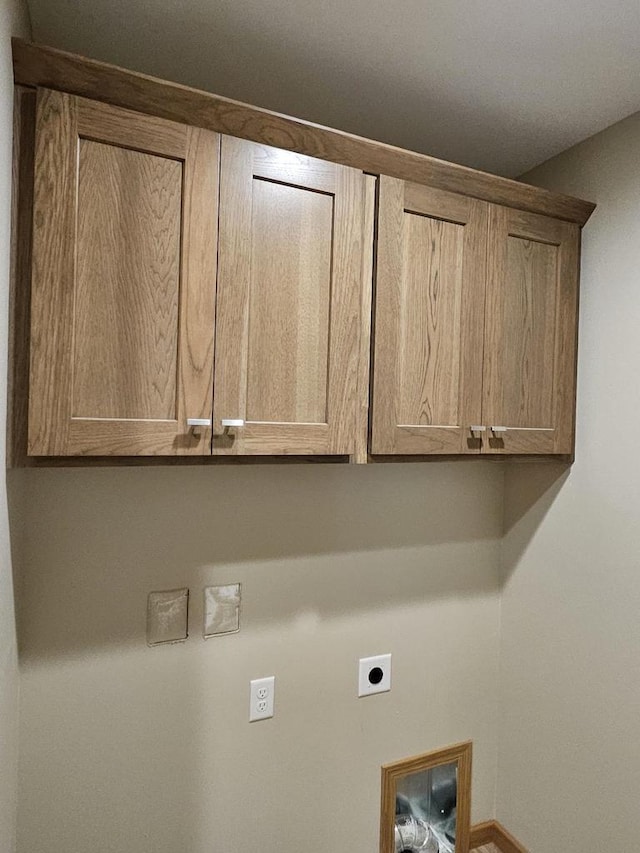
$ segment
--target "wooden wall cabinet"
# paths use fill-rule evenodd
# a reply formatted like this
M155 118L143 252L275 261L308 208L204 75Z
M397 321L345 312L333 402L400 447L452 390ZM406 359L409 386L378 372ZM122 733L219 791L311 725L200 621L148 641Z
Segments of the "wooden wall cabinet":
M378 228L371 450L375 454L572 454L573 448L579 245L578 225L483 202L384 176L380 178Z
M10 450L12 464L51 464L55 457L196 457L198 461L245 457L317 457L366 462L380 458L573 453L579 241L580 229L594 209L592 204L256 108L37 45L13 41L16 94Z
M363 247L364 174L355 169L41 88L38 93L36 124L29 425L28 454L48 456L101 455L346 455L354 453L358 403Z

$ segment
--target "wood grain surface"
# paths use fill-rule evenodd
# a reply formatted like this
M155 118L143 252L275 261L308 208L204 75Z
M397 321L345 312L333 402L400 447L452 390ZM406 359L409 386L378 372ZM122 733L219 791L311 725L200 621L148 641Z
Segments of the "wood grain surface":
M331 129L179 85L44 46L13 39L13 58L15 83L57 89L156 116L351 166L378 175L383 174L512 207L548 215L583 225L594 210L593 204L507 179Z
M506 426L508 431L488 435L487 453L573 454L577 315L579 228L564 222L493 206L490 215L484 382L483 387L483 424Z
M349 454L354 451L360 354L360 319L362 287L364 176L353 169L223 136L221 166L220 237L218 259L218 315L215 372L213 453L241 454ZM221 420L243 418L244 427L223 431Z
M373 187L380 176L370 451L399 458L429 454L574 454L579 228L594 206L497 178L67 54L17 41L13 49L18 78L32 83L69 73L69 87L100 98L101 103L43 88L39 92L32 206L29 155L22 141L34 131L25 107L34 96L24 89L17 102L13 221L12 274L10 458L24 458L26 410L29 395L29 453L49 457L59 455L209 454L238 454L350 455L353 461L367 462L366 434ZM219 136L208 128L220 128L262 143L225 138L217 323L215 318ZM186 428L187 417L210 417L213 409L214 429L196 433ZM248 422L241 432L221 430L221 418L242 417ZM505 433L471 434L473 424L507 426ZM32 305L23 295L32 265ZM33 206L34 250L26 235ZM336 162L356 165L375 173L369 176ZM31 355L23 343L30 328ZM24 377L29 359L31 389Z
M327 423L327 379L331 285L333 196L297 186L254 179L252 201L251 246L251 277L248 309L249 313L246 414L248 421L304 423Z
M494 833L493 844L502 853L529 853L527 849L501 824L497 820L494 823L495 828Z
M180 301L178 415L181 429L185 430L187 418L211 418L213 407L213 383L216 313L215 297L217 272L219 183L220 138L216 133L190 126L186 138L183 197L183 233L181 245L181 282ZM195 444L201 454L207 457L211 455L211 429L202 429L197 433L190 433L188 442L183 442L186 455Z
M94 455L209 454L209 432L192 433L187 427L186 417L210 417L212 388L218 152L218 135L98 104L57 92L38 90L34 196L34 235L31 334L29 449L31 455Z
M400 373L402 380L399 389L397 411L400 424L427 426L435 424L456 425L459 421L459 378L461 354L461 319L464 225L432 218L406 211L403 238L403 294L400 319Z
M354 451L350 460L356 464L366 464L369 459L369 412L371 369L371 348L373 269L374 253L377 181L375 176L365 174L362 253L360 322L359 337L359 359Z
M497 820L491 820L471 826L470 843L472 853L528 853L527 849Z
M80 138L109 140L109 144L169 158L176 158L177 154L183 152L189 130L188 126L154 116L145 115L97 101L81 99L81 108L77 113L77 131Z
M494 820L488 820L471 826L470 833L470 847L471 851L479 851L479 853L486 853L487 848L494 853L494 841L496 834L497 822Z
M371 452L375 454L478 453L481 442L470 432L470 426L481 423L481 395L485 284L487 205L474 200L384 177L380 179L377 257Z
M176 420L177 351L182 191L182 162L129 149L80 138L79 153L78 205L74 329L72 418Z
M30 303L32 252L33 180L35 133L36 92L19 86L14 89L12 196L11 265L9 304L9 347L7 413L7 463L9 467L25 466L28 460L27 447L29 392L30 330Z
M77 111L75 97L40 89L37 104L33 216L33 246L32 261L30 382L29 403L29 453L33 455L63 455L69 452L73 331L73 308L75 265L75 241L77 170Z
M507 238L506 274L508 285L504 293L504 352L506 356L502 372L502 422L515 426L537 425L544 427L552 427L553 368L554 364L554 343L556 327L556 305L558 246L541 243L510 235Z

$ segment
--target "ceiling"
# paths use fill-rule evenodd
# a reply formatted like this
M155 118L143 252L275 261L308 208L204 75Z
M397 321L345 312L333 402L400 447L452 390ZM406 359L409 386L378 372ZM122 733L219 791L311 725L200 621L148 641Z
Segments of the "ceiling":
M28 0L35 40L258 105L485 170L515 176L640 108L640 2L636 0L355 0Z

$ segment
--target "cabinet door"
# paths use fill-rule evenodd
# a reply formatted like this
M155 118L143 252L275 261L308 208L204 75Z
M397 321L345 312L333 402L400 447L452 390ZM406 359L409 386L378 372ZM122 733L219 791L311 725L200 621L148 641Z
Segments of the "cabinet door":
M573 450L579 248L579 226L533 214L492 205L490 217L483 418L490 430L486 450L491 453L543 453L571 454Z
M209 454L211 430L189 431L186 418L211 418L217 205L218 135L53 91L38 92L35 167L29 428L30 455L106 455Z
M480 450L482 433L471 432L471 426L481 425L481 394L487 227L487 203L384 176L380 180L376 287L371 452L375 454L445 454L476 453Z
M364 175L354 169L230 137L223 137L221 155L221 190L214 403L213 454L348 454L353 452L357 394L364 186ZM224 429L225 419L239 420L242 425Z

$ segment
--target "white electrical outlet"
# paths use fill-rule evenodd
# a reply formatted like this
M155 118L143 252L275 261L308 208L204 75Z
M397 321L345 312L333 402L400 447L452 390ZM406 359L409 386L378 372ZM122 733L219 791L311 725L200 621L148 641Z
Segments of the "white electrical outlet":
M359 659L358 697L384 692L391 691L391 654L385 654L382 655Z
M274 716L275 676L272 676L250 681L250 701L249 722L270 718Z

